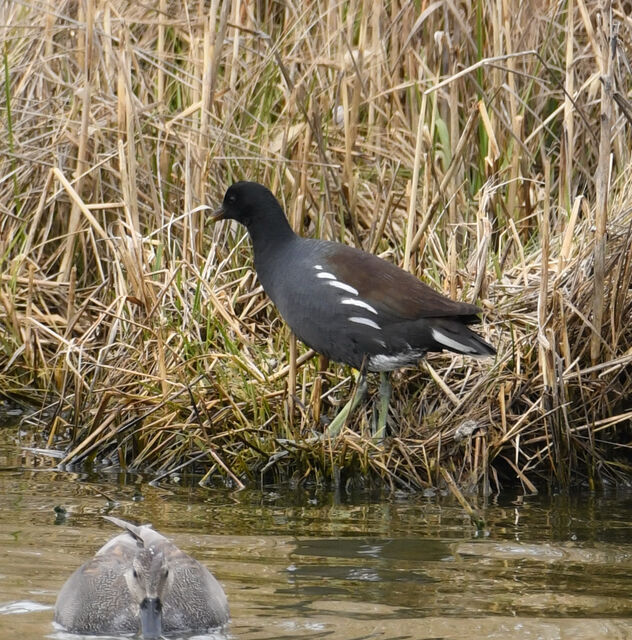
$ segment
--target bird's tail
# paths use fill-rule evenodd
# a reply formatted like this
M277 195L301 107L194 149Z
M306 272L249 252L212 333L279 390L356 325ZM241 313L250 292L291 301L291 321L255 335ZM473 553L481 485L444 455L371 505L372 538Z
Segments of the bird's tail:
M452 320L438 319L431 323L431 333L432 337L439 346L437 350L446 349L452 352L474 356L492 356L496 354L496 349L482 338L476 333L460 322Z

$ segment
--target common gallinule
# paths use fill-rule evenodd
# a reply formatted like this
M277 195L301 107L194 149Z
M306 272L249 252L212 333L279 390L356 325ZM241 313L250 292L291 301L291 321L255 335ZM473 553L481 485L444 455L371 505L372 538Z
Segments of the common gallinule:
M229 620L229 609L224 590L206 567L180 549L149 525L138 526L111 516L103 517L125 530L100 548L94 557L77 569L68 579L59 593L55 607L55 621L71 633L95 635L124 635L140 633L144 639L162 638L164 634L177 634L207 631L222 625Z
M335 434L366 390L365 371L381 372L378 435L383 434L391 389L387 372L417 363L428 352L448 351L476 356L494 355L496 350L466 325L479 322L480 310L475 305L451 300L428 286L409 273L374 255L339 243L300 237L291 228L281 206L270 190L258 183L242 181L229 187L213 219L234 219L247 228L254 250L254 267L262 286L296 336L314 350L334 361L345 363L360 370L360 380L354 397L340 413L328 431Z

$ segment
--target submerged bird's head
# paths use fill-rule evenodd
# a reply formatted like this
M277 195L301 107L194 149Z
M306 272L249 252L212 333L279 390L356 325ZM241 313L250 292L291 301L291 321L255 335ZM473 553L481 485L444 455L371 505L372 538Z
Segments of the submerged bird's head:
M229 219L235 220L248 228L254 223L263 221L267 218L277 217L279 212L285 217L279 203L269 189L262 185L255 182L241 181L230 186L225 194L221 207L214 212L213 220Z
M129 592L138 608L141 635L144 640L154 640L162 636L162 620L164 600L170 589L174 577L170 575L168 559L163 552L152 547L146 548L139 542L139 547L134 557L131 565L124 574Z

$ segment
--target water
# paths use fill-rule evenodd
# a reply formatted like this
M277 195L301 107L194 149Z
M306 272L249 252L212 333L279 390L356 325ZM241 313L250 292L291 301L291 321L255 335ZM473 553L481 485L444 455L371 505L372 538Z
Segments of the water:
M52 623L55 595L69 574L117 531L99 516L108 513L139 522L149 522L210 568L224 586L231 606L232 622L225 632L199 638L254 640L290 638L381 639L495 638L500 639L569 639L632 638L632 494L521 497L512 494L480 506L488 528L484 534L477 534L460 507L447 496L425 498L419 495L337 495L325 492L281 489L235 492L181 486L175 483L153 488L137 476L90 477L41 469L24 470L25 460L15 448L0 445L0 640L55 638L78 638L56 631Z

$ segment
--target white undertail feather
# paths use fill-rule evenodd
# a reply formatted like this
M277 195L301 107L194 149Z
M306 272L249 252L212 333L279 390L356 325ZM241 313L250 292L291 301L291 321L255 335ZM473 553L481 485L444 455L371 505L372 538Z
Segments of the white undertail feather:
M322 272L317 274L317 277L321 279L336 280L336 276L335 275L328 272Z
M424 351L420 350L412 350L407 352L390 355L380 354L372 356L368 362L368 367L370 371L391 371L406 366L410 365L424 356Z
M446 335L436 328L432 328L432 336L435 341L449 349L451 349L464 354L473 354L477 353L477 350L471 346L460 342Z

